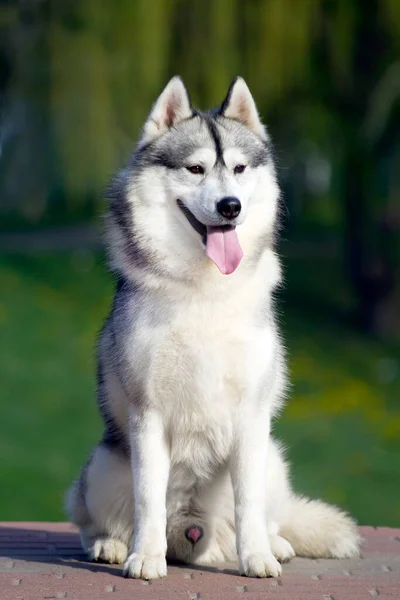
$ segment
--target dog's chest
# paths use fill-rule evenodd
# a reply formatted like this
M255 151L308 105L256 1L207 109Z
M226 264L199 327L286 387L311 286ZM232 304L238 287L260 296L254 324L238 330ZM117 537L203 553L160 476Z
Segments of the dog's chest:
M168 326L152 345L147 387L152 402L157 405L164 415L170 439L172 461L191 465L197 473L205 475L227 460L231 447L235 417L239 402L254 401L260 379L264 376L268 362L268 356L272 350L267 331L247 324L236 324L229 319L215 320L189 314L185 317L181 315Z

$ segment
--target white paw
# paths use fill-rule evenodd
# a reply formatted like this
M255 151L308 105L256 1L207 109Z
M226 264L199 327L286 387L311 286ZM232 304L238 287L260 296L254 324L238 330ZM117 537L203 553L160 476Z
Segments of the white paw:
M276 559L280 562L284 562L288 561L295 556L295 552L291 544L287 540L280 536L276 535L270 535L269 538L270 542L271 550Z
M258 577L262 578L269 577L280 577L282 570L281 566L272 554L254 553L240 558L240 573L250 577Z
M136 553L132 553L125 562L123 573L125 577L138 578L149 580L166 577L167 573L167 564L164 554L146 555Z
M102 560L106 562L119 564L123 563L126 559L128 552L127 545L117 539L111 538L98 538L88 549L88 553L91 560L95 561Z

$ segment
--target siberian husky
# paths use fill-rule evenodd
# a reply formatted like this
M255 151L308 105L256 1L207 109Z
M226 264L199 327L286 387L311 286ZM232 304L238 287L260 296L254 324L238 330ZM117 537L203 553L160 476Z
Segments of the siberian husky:
M118 280L113 305L100 336L98 352L98 397L105 433L69 493L66 505L71 519L80 528L82 544L92 559L123 564L126 577L150 579L166 576L166 558L199 565L238 559L241 573L254 577L280 576L282 563L296 555L310 557L350 557L358 554L360 539L355 522L338 508L294 494L291 488L281 445L270 437L271 421L282 407L287 386L284 354L274 315L274 291L280 281L280 268L274 245L279 196L270 138L259 117L253 98L243 78L235 78L220 109L202 113L193 108L182 80L175 76L158 98L144 126L142 137L129 164L117 174L109 189L107 224L110 265Z

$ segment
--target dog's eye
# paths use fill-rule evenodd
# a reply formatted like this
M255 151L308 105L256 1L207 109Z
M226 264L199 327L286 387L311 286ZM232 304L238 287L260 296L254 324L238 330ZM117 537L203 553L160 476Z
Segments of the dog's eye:
M239 174L244 172L246 168L246 165L236 165L234 168L234 174Z
M187 167L187 170L194 174L204 174L204 169L202 166L198 165L194 165Z

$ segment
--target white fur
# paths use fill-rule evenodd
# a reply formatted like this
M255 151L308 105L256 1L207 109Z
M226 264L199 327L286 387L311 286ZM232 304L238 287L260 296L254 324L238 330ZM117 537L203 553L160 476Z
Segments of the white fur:
M138 249L149 252L156 268L148 269L130 259L123 249L123 236L118 223L110 216L110 237L113 267L136 285L137 291L125 299L122 307L113 316L113 341L106 328L99 348L104 370L107 410L129 443L131 459L107 446L98 446L80 481L70 492L68 507L73 520L80 526L83 543L93 558L120 562L131 547L124 569L126 575L151 579L166 576L166 550L171 558L202 564L234 559L237 549L241 573L255 577L279 576L282 562L296 555L349 557L358 553L359 537L353 521L333 506L296 497L291 490L281 448L270 436L270 422L282 405L286 388L285 361L273 314L272 294L280 279L280 265L270 242L275 224L279 192L272 163L248 170L239 176L233 174L234 165L247 160L238 148L225 148L226 172L219 179L213 167L217 154L209 148L201 148L188 160L203 164L206 173L200 179L184 169L180 172L165 171L159 166L147 169L130 182L127 198L134 211L134 224ZM176 205L179 197L201 222L207 222L220 195L236 195L244 205L236 230L245 255L239 269L225 277L207 257L199 236ZM145 143L154 135L162 135L168 115L186 115L189 105L181 80L174 80L161 96L145 129ZM245 114L245 124L266 140L250 93L242 80L238 80L224 114L236 119ZM185 527L199 523L205 534L193 549L184 536ZM135 394L140 388L140 402Z
M130 442L132 463L133 489L135 493L134 510L134 528L135 534L131 554L125 564L124 570L127 575L149 579L166 576L167 567L165 558L167 549L166 530L166 496L170 465L170 460L163 420L158 410L148 410L141 418L132 406L130 412Z

